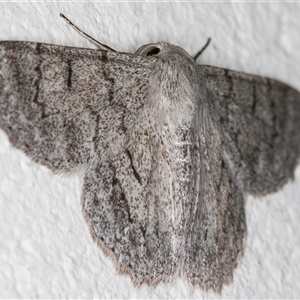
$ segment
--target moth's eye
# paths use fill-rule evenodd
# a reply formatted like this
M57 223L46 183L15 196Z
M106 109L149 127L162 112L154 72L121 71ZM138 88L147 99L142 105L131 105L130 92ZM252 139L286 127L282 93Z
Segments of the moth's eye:
M158 54L160 51L160 49L156 47L155 47L148 52L146 54L147 58L149 56L152 56Z
M136 55L144 57L154 56L160 53L161 51L161 49L157 46L154 44L150 44L142 46L135 52L135 56Z

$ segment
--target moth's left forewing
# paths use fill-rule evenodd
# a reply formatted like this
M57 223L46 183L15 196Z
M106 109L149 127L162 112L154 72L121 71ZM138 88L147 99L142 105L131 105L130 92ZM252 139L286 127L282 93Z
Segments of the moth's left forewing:
M112 257L119 271L129 273L135 284L147 283L152 284L161 280L166 280L176 274L178 267L178 245L172 234L172 202L169 188L172 184L171 151L166 145L168 141L168 132L161 127L165 116L155 109L154 103L162 103L161 94L156 92L155 85L159 83L153 77L158 64L155 58L146 58L130 54L25 42L0 42L0 74L1 78L0 103L0 127L6 131L12 143L36 161L47 166L54 171L65 172L84 166L85 171L82 198L82 208L92 236L105 252Z
M27 42L19 42L9 41L0 43L0 127L7 133L12 144L23 151L37 162L42 164L57 172L64 172L87 166L92 161L113 152L117 153L123 146L127 138L126 134L131 128L145 100L143 96L148 93L149 81L148 75L152 68L151 61L129 54L90 49L78 48Z

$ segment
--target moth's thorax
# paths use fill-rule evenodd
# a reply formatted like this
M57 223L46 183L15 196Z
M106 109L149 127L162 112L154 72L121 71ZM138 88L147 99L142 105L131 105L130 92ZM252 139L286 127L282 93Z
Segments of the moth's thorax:
M161 50L155 57L156 59L156 65L152 82L150 93L152 100L152 104L156 106L155 113L159 115L159 113L164 120L167 117L179 126L184 123L189 123L193 117L197 105L198 83L196 65L192 58L181 48L165 43L157 43Z

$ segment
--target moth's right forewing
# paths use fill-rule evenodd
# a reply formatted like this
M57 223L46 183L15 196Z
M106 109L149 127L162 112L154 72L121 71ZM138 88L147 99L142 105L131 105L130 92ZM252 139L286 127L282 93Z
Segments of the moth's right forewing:
M276 190L293 177L294 170L299 160L300 142L300 94L292 88L280 82L270 79L208 66L198 66L198 75L204 78L208 94L208 108L222 140L223 156L230 167L230 171L243 190L255 195L265 194Z
M243 191L236 183L223 156L222 149L222 140L208 108L208 100L205 88L199 95L198 108L195 121L192 166L192 191L189 204L190 210L190 214L186 222L185 252L183 270L186 277L189 281L205 290L213 289L216 292L220 292L224 284L229 284L233 278L233 272L241 258L244 250L244 241L246 233L246 226Z

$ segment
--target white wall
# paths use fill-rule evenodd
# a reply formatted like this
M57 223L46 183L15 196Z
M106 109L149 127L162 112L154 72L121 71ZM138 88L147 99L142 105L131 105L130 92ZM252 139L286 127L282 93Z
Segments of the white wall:
M86 47L95 47L70 29L58 15L61 11L85 31L100 41L118 50L132 52L145 43L163 40L179 45L192 54L196 53L210 36L213 41L198 62L275 78L287 83L300 90L300 24L299 19L300 5L295 3L173 3L72 3L0 3L0 40L23 40ZM45 168L33 163L21 152L12 148L4 133L0 133L0 298L185 298L216 297L213 293L205 293L180 279L170 284L160 284L154 289L146 287L134 289L128 277L118 275L110 260L106 258L92 241L81 213L80 198L81 178L74 176L70 178L55 176ZM300 218L300 168L298 168L294 180L277 193L261 199L248 198L246 207L248 234L245 256L241 264L234 273L234 283L223 289L222 298L300 298L300 236L298 226Z

